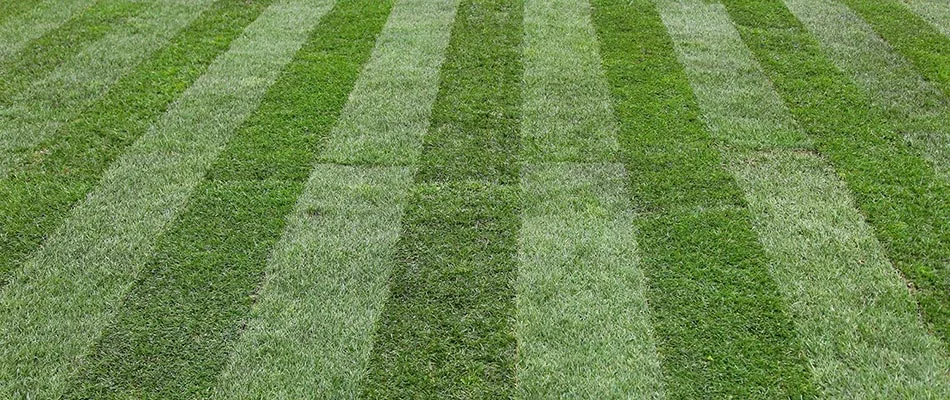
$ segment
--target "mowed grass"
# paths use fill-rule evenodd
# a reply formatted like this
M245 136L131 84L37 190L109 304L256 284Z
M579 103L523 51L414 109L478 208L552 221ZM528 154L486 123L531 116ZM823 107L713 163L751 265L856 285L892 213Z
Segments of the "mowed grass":
M448 398L510 397L514 389L516 343L513 331L515 266L517 244L519 195L517 158L519 137L522 26L523 4L517 0L467 0L460 3L441 74L441 83L403 221L390 283L390 294L378 323L364 396L370 398L400 398L414 396Z
M14 95L34 81L41 78L81 50L87 44L99 40L111 31L120 21L133 15L142 9L143 4L124 0L99 0L80 14L68 21L58 28L50 31L25 45L24 48L0 63L0 102L9 103Z
M648 1L594 0L593 20L601 43L602 56L619 125L624 162L629 172L634 206L640 214L636 220L644 273L648 281L647 299L650 307L666 392L672 398L726 397L765 398L812 396L816 393L795 329L778 287L768 273L768 261L750 222L751 217L740 189L728 171L701 119L701 114L667 32L653 3Z
M707 4L700 1L662 1L661 12L678 50L705 116L732 170L750 202L755 229L770 259L770 271L786 298L817 381L825 398L924 398L948 396L950 384L945 372L950 365L939 341L919 323L916 307L905 282L884 256L884 250L852 202L847 190L826 161L809 149L810 144L740 38L721 4ZM759 147L738 145L734 138L760 137ZM733 106L747 103L749 98L758 99L754 108ZM796 147L787 148L788 138L801 144Z
M100 334L113 320L129 287L134 283L153 250L155 242L170 221L174 219L207 170L235 131L257 106L264 94L306 39L310 30L331 7L327 0L282 0L268 7L231 45L229 51L218 56L203 75L105 172L97 187L75 206L62 224L14 274L0 295L0 329L7 340L0 344L0 396L60 397L64 393Z
M950 37L950 3L940 0L910 0L904 2L908 8L926 20L930 22L945 35Z
M124 149L145 133L158 116L207 69L209 65L271 1L224 0L217 2L196 19L194 23L170 40L169 44L116 83L108 94L62 128L68 134L47 139L38 145L43 151L0 181L0 281L5 281L9 273L20 265L60 223L73 205L94 188L102 174Z
M909 147L897 131L890 126L870 100L822 51L818 42L781 2L770 0L723 0L727 10L753 55L819 152L829 160L851 192L855 202L870 224L892 263L911 283L925 322L948 345L950 338L950 282L947 269L950 252L950 188L936 174L932 166Z
M418 157L438 88L439 73L456 10L457 1L397 0L369 61L363 69L350 97L329 137L288 222L283 236L272 252L265 271L265 278L246 327L216 388L215 396L229 398L350 398L359 396L369 364L374 328L388 294L388 283L405 203L412 180L413 167L398 164L411 164ZM346 165L321 163L325 160L335 160Z
M186 27L206 8L211 4L212 0L181 1L177 0L157 0L145 4L141 11L132 18L125 19L108 34L99 40L90 44L43 78L35 81L14 96L12 101L0 104L0 177L5 177L15 168L33 156L42 155L44 149L34 147L41 142L57 135L61 126L81 112L93 102L101 98L115 82L153 52L162 47L180 30Z
M518 351L517 398L661 398L663 393L659 366L635 234L626 170L619 160L619 146L608 86L600 64L596 34L590 20L590 6L586 1L564 0L529 0L525 2L525 35L521 163L522 202L516 294Z
M189 205L159 243L142 276L130 290L114 324L107 329L97 345L84 381L92 384L82 397L187 397L210 393L255 297L267 259L305 182L295 178L294 171L311 164L316 146L333 125L391 7L391 3L363 0L339 1L321 21L254 114L227 147L189 201ZM232 160L251 161L263 159L252 175L217 173L231 169ZM254 152L257 157L234 157Z
M821 44L824 51L834 63L849 74L855 82L871 95L872 101L887 112L886 118L934 167L943 180L950 178L950 102L946 96L917 72L913 65L876 34L871 26L844 5L826 0L786 0L785 3Z
M48 31L55 29L67 21L73 16L92 4L96 0L45 0L33 5L28 1L18 7L14 5L5 7L4 11L14 14L19 14L14 18L4 20L0 19L0 61L4 61L17 53L31 41L40 37Z
M947 26L943 27L943 35L935 26L914 14L907 6L906 2L919 2L923 0L840 0L860 15L885 40L899 52L910 60L922 75L946 95L950 97L950 36L946 35Z

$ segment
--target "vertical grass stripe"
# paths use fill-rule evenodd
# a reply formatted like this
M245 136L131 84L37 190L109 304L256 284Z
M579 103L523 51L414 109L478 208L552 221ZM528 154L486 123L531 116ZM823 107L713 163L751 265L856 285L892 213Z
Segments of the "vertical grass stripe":
M55 29L92 4L95 0L44 0L28 11L24 11L13 18L7 19L0 23L0 61L4 61L22 49L31 41L40 37L49 31Z
M766 257L753 230L741 190L731 176L703 123L688 81L654 4L650 1L598 0L593 2L593 20L600 42L603 62L617 116L624 162L629 172L634 205L640 213L635 220L640 248L641 264L648 281L648 299L663 373L665 394L674 398L738 397L743 398L812 397L816 392L789 314L775 282L770 278Z
M376 334L363 397L374 398L435 397L444 398L510 397L513 393L516 344L513 332L515 262L517 242L519 189L516 185L520 171L514 162L518 152L523 4L517 0L471 0L460 3L441 75L441 81L414 185L411 189L390 280L390 296L383 309Z
M43 150L34 147L42 141L57 135L59 127L101 97L115 81L132 69L148 55L162 46L180 30L190 24L212 1L208 0L185 1L177 0L157 0L144 7L142 12L131 18L125 20L109 34L88 46L48 75L32 84L16 95L12 102L0 106L0 178L8 175L11 170L37 153L42 154Z
M32 41L16 54L0 62L0 104L9 104L13 99L14 95L25 88L34 81L39 79L76 54L87 44L99 40L111 31L119 22L142 9L144 4L125 0L99 0L83 12L56 29L52 30Z
M947 344L950 337L950 280L948 269L950 257L950 191L946 182L938 179L930 165L911 150L897 132L887 126L879 111L851 80L826 57L818 43L779 0L724 0L728 12L737 26L739 33L802 127L814 141L817 150L829 160L852 193L854 200L867 219L895 267L905 275L915 287L914 293L927 323Z
M950 38L950 3L942 0L909 0L904 2L905 5L918 15L932 24L941 32L946 36Z
M807 149L788 149L771 133L789 130L788 135L801 138L803 134L742 41L721 4L664 0L660 4L661 14L673 38L705 116L729 160L729 165L750 201L755 229L771 261L772 274L788 301L813 370L825 398L938 398L948 396L950 380L945 373L949 365L937 338L929 334L918 320L915 303L903 280L887 260L882 247L853 204L845 188L826 161ZM747 146L730 146L728 138L758 136L771 145L759 151ZM747 102L749 98L758 99L758 108L732 108L732 114L713 116L720 110L734 104Z
M104 175L97 188L72 210L63 224L13 276L0 295L0 336L7 338L0 345L0 394L6 397L32 396L44 398L59 396L102 330L113 318L125 294L152 251L154 242L169 221L173 219L206 170L237 127L257 106L264 92L273 82L305 40L309 31L330 7L329 1L320 0L282 0L268 7L245 31L170 108L152 128L123 154Z
M60 138L51 138L40 144L42 154L0 180L0 283L5 282L8 273L19 265L65 217L69 209L92 189L105 169L130 144L143 134L168 105L198 78L218 55L227 49L231 42L269 4L270 0L248 2L244 0L225 0L217 2L196 19L194 23L170 40L169 44L116 83L109 93L86 111L63 127L63 131L70 133Z
M624 165L610 162L618 159L619 147L607 83L601 68L596 34L590 20L590 6L586 0L525 1L525 29L521 160L524 164L520 182L524 201L519 238L516 333L518 338L517 391L518 398L661 398L660 370L645 297L645 281L640 266Z
M889 112L888 117L903 136L925 155L944 179L950 177L950 102L946 96L923 79L913 66L878 36L871 27L852 11L842 4L827 0L786 0L785 4L809 30L821 44L828 57L840 68L849 73L853 80L868 92L875 103Z
M622 164L545 163L524 166L522 185L525 200L519 244L518 309L517 333L519 341L518 396L525 399L546 398L662 398L661 374L645 294L646 283L640 267L625 170Z
M411 164L418 154L438 87L439 72L457 6L456 1L401 0L396 3L368 64L364 69L320 158L354 165L318 164L314 169L288 223L286 231L269 259L257 303L228 366L217 383L216 398L350 398L358 396L369 362L373 330L388 292L387 286L406 196L412 180L412 167L366 165L384 163Z
M305 183L282 175L312 163L314 143L324 138L332 126L389 13L391 3L366 0L339 1L323 19L265 97L257 111L230 143L190 200L187 208L156 246L155 255L147 263L142 277L130 290L114 324L105 330L82 381L87 387L84 397L97 398L118 395L137 397L188 397L210 393L244 324L256 294L267 257L283 230L286 217ZM248 144L275 138L277 134L285 137L270 148L255 148L253 153L268 156L280 170L270 175L219 179L218 170L228 170L235 149L248 150Z
M524 96L521 159L528 163L565 161L580 162L599 162L615 160L619 147L616 136L616 127L612 119L608 91L596 49L596 37L589 20L589 7L586 2L575 0L558 0L550 2L530 1L525 2Z
M903 0L840 0L860 15L878 34L911 62L925 78L950 97L950 37L943 34L934 26L911 12Z

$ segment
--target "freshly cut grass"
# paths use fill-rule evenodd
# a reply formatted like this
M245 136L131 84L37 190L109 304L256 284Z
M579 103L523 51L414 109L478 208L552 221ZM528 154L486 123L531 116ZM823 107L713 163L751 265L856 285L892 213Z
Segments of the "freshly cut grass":
M723 0L741 36L804 130L813 139L816 149L829 160L851 192L856 203L867 219L895 267L915 286L914 294L927 324L946 344L950 344L950 277L948 267L950 250L950 187L936 176L931 166L907 146L900 134L889 127L861 90L825 56L818 43L779 0Z
M369 398L399 398L412 397L463 398L511 397L514 387L516 343L513 331L515 270L517 242L519 193L518 186L499 184L519 181L517 164L521 74L522 4L519 0L467 0L460 4L440 77L441 81L414 186L411 190L390 280L390 296L380 316L363 396Z
M619 148L606 82L601 69L595 34L590 23L588 2L581 0L562 0L542 1L525 1L524 23L525 27L523 95L524 99L522 127L521 160L528 163L547 162L608 162L615 159Z
M646 283L640 267L632 213L627 190L628 179L622 164L545 163L525 166L522 178L524 204L519 244L519 260L517 288L518 397L526 399L547 398L631 398L658 399L663 397L660 368L645 293Z
M950 97L950 36L944 35L934 26L911 12L907 7L906 2L920 0L840 0L860 15L878 34L911 62L925 78L942 91L946 96Z
M399 235L399 221L412 176L410 167L375 167L320 164L316 168L289 221L286 232L269 260L261 293L229 365L219 379L214 398L354 398L358 396L372 344L372 331L385 299L387 279L392 262L392 248Z
M11 102L0 104L0 177L6 177L11 170L43 150L35 147L41 142L55 136L61 126L104 95L113 84L150 54L165 45L170 38L193 21L213 1L209 0L184 1L180 0L157 0L147 4L139 14L126 20L101 39L91 44L42 79L34 82L15 96Z
M151 254L155 240L175 216L233 132L257 106L264 93L306 39L308 32L331 6L326 0L282 0L266 9L244 32L177 101L148 132L126 151L104 175L97 188L72 210L69 216L44 244L12 277L0 295L0 335L6 339L0 343L0 397L58 398L66 389L68 379L83 365L82 361L101 331L112 321L126 292Z
M6 0L1 2L0 3L0 24L4 24L7 20L20 17L24 13L28 11L42 0Z
M69 135L49 139L39 145L44 151L0 181L0 283L5 281L9 272L19 266L23 261L66 216L69 209L92 189L108 166L129 145L145 132L161 113L204 72L210 63L254 20L270 1L223 0L216 3L170 41L168 45L119 81L106 96L61 129Z
M943 0L908 0L903 3L915 13L935 26L941 32L946 36L950 37L950 3Z
M456 182L474 180L504 184L516 184L519 180L518 156L520 144L519 123L521 100L522 64L521 60L523 0L472 0L461 4L453 31L449 53L442 71L439 98L434 107L432 125L427 132L417 182Z
M762 135L764 144L770 143L769 132L793 129L788 135L804 136L737 33L721 5L692 1L662 1L660 10L679 51L708 124L720 137L718 141L751 204L754 226L771 262L771 273L786 296L817 382L827 398L941 398L950 394L950 378L945 373L950 366L939 342L918 321L915 303L902 278L887 261L882 248L831 167L813 152L783 148L783 141L772 139L769 149L759 150L730 146L727 138ZM735 111L726 118L712 115L726 106L750 97L758 98L759 108Z
M519 238L516 333L518 340L517 389L518 398L661 398L661 374L645 297L645 280L640 269L626 174L622 164L608 162L618 159L617 125L613 118L609 90L601 67L596 35L590 20L590 6L586 0L529 0L525 2L525 29L521 160L524 164L520 182L524 201Z
M216 398L342 398L358 396L368 367L374 328L388 293L388 284L401 217L412 178L411 167L346 166L319 164L313 168L309 183L301 195L282 238L271 255L256 304L229 363L217 384ZM457 5L457 1L401 0L396 3L368 64L362 72L320 158L342 162L411 164L418 155L437 91L439 74Z
M16 54L0 62L0 104L10 104L14 95L34 81L39 79L80 51L86 45L100 39L110 32L119 22L141 10L144 4L139 2L130 2L126 0L100 0L56 29L52 30L32 41Z
M29 42L42 36L47 32L55 29L92 4L96 0L46 0L34 5L28 12L24 7L20 14L0 22L0 62L5 61L25 47ZM28 1L25 6L30 6Z
M648 283L647 300L649 304L663 373L665 394L673 398L731 397L746 398L810 397L816 393L794 327L776 284L768 274L768 261L752 227L741 190L731 176L703 123L684 71L677 60L675 50L653 3L645 0L595 0L593 18L601 44L603 62L617 116L624 162L629 172L634 206L640 213L635 220L642 257L641 264Z
M238 134L233 138L183 212L159 243L140 280L131 288L114 324L107 328L82 379L86 390L82 397L128 396L133 397L188 397L210 393L254 301L264 266L305 183L282 174L311 164L316 154L293 150L298 143L315 142L325 137L339 114L363 63L367 60L392 4L373 0L346 0L338 2L315 30ZM233 149L248 149L248 144L271 138L280 133L288 140L276 141L271 148L253 148L268 158L278 160L276 173L256 178L218 179L215 170L228 170Z
M380 37L371 62L363 70L344 113L320 158L324 162L351 165L413 165L417 163L432 111L432 106L438 93L440 71L445 55L459 0L398 0L387 25Z
M873 28L852 11L842 4L827 0L785 0L786 5L815 36L827 54L837 66L849 73L854 81L869 93L873 102L889 112L888 118L899 131L930 160L937 172L945 179L950 178L950 100L923 78L910 62L896 52L874 32Z

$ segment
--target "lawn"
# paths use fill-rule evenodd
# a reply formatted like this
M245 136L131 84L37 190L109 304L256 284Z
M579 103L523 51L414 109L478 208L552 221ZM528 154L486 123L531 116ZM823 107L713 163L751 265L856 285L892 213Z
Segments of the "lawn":
M950 399L950 9L945 0L0 0L0 399L555 398Z

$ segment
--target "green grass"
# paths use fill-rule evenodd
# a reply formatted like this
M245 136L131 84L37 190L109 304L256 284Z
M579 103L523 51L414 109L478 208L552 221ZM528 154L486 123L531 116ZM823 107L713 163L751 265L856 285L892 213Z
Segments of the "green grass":
M810 396L816 393L788 312L775 282L769 276L766 256L755 235L741 191L726 168L700 118L701 114L671 41L653 4L647 1L597 0L594 4L593 21L600 39L603 62L613 98L635 207L640 211L636 221L644 272L648 281L648 297L667 394L674 398L724 397L767 398Z
M304 184L290 173L311 164L317 144L331 129L361 68L367 57L393 3L354 0L340 2L325 16L258 109L232 141L189 201L189 205L158 245L140 280L130 290L115 323L106 330L93 356L86 381L93 384L84 397L130 396L135 397L184 397L210 392L256 295L266 261ZM235 150L244 155L251 144L283 134L286 140L272 140L270 148L251 148L265 159L280 161L267 163L280 169L262 176L233 176L218 180L216 171L229 169Z
M29 83L41 78L81 50L87 44L99 40L113 29L117 23L141 10L143 4L124 0L100 0L80 14L56 29L50 31L29 43L14 56L8 58L0 63L0 103L9 103L13 95L27 87Z
M640 266L624 165L610 162L618 159L619 147L607 81L600 67L599 51L587 1L567 0L529 0L525 2L525 30L521 161L524 165L521 179L524 207L521 213L515 330L518 338L517 397L525 399L544 398L662 398L661 376L645 293L645 282Z
M822 395L831 398L922 398L947 396L950 390L950 381L944 372L950 365L937 338L929 334L917 318L916 305L904 281L887 261L882 247L851 200L849 194L828 163L805 147L804 135L742 41L721 4L705 4L698 0L685 2L662 1L661 12L679 52L707 121L750 203L754 226L770 260L771 273L787 299ZM761 137L762 151L750 146L735 146L730 137ZM793 138L804 145L801 149L787 148L785 138ZM758 99L755 107L739 108L730 105L747 103L750 98Z
M268 262L258 299L230 362L218 382L217 397L266 398L345 398L358 396L368 367L375 325L388 293L388 282L394 258L393 250L400 231L400 221L412 178L412 168L370 165L383 163L412 164L419 154L438 87L439 74L457 5L457 1L405 0L396 2L386 26L381 33L372 57L364 68L320 158L353 165L317 164L282 237Z
M15 19L20 17L24 13L28 11L42 0L6 0L1 2L0 3L0 24L5 24L8 19Z
M380 317L364 394L368 398L435 397L509 397L513 393L516 345L513 331L515 263L517 243L519 192L516 183L519 177L517 160L521 76L522 2L506 0L471 0L460 3L441 75L441 84L407 208L390 281L390 296Z
M875 29L878 34L912 63L923 76L950 98L950 37L943 34L934 26L911 12L903 0L840 0L856 12Z
M24 4L20 10L11 10L12 12L21 11L14 18L3 20L0 24L0 62L5 61L23 49L29 42L42 36L47 32L55 29L92 4L95 0L45 0L27 9L32 4Z
M257 107L264 94L306 39L310 30L330 7L327 1L282 0L267 8L231 45L229 51L219 56L190 88L182 94L166 113L109 168L95 189L73 208L63 223L13 276L0 294L0 334L11 339L0 343L0 397L28 396L47 398L61 395L102 330L112 322L125 294L152 253L156 239L176 216L208 168L239 126Z
M207 69L208 65L253 21L270 1L223 0L216 3L170 41L168 45L119 81L108 94L61 129L69 134L49 139L38 145L43 151L0 181L0 281L5 281L8 274L22 263L60 223L74 204L93 189L104 171L128 146L145 133L158 116Z
M914 285L914 294L928 326L948 345L950 338L950 285L947 268L950 257L950 193L945 182L938 179L930 165L909 148L899 134L888 127L879 110L871 106L867 97L824 55L817 42L781 2L773 0L724 0L726 8L752 53L785 101L791 112L814 142L817 150L830 161L851 192L856 203L867 219L895 267Z
M931 162L937 172L944 179L950 178L950 101L936 87L925 81L910 62L896 52L874 32L873 28L852 11L842 4L829 2L825 0L788 0L784 2L821 44L830 59L868 93L875 104L888 112L887 118L911 144Z
M101 39L89 45L40 80L34 81L26 88L16 94L10 102L0 103L0 177L6 177L10 171L44 150L36 147L39 143L56 136L62 125L79 114L92 103L101 98L116 81L131 70L149 55L163 46L180 30L187 26L211 4L211 0L184 1L176 0L157 0L145 5L140 13L131 18L124 20Z
M942 0L908 0L903 3L914 12L932 24L946 36L950 37L950 4Z

